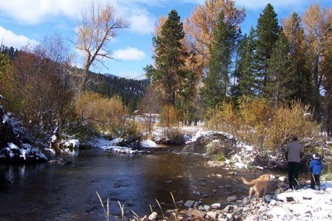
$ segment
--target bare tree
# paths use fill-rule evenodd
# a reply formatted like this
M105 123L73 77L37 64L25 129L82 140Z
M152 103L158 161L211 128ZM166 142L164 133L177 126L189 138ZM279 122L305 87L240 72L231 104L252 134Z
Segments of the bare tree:
M121 29L128 28L129 25L125 19L121 16L117 16L115 8L107 3L107 4L103 6L99 3L98 5L95 1L92 1L90 7L86 10L81 12L78 22L77 39L76 46L79 51L83 54L84 58L84 64L82 76L78 91L80 95L86 88L87 83L89 79L89 71L92 64L96 61L100 62L101 64L105 66L104 61L107 59L112 59L111 52L108 47L108 42L117 36L117 31Z

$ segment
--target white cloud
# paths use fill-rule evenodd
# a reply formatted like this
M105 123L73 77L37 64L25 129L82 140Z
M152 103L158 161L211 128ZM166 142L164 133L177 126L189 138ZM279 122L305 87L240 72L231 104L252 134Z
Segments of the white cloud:
M125 49L121 49L114 52L113 55L114 58L120 60L133 60L131 61L138 60L143 60L146 56L146 55L143 51L139 50L136 48L129 47Z
M23 35L18 35L9 30L7 30L4 28L0 26L0 35L1 43L6 46L11 47L11 46L18 49L22 47L27 46L28 44L32 45L36 45L40 43L39 42L33 39L29 39L29 38Z
M142 10L140 10L133 12L133 13L129 18L130 27L131 31L135 32L136 33L146 34L150 34L154 32L154 25L155 23L153 18L151 18L147 12Z
M55 1L51 0L33 0L35 1L27 0L11 0L9 1L3 1L0 5L0 11L4 14L13 19L21 23L28 24L37 24L46 21L54 16L63 15L70 17L76 16L77 11L79 8L79 6L85 5L89 0L80 0L78 4L76 1L60 0Z
M32 0L7 0L0 3L0 12L10 18L23 24L37 24L49 21L51 19L58 16L65 16L74 19L82 12L82 9L88 9L91 4L91 0ZM116 8L116 12L125 18L128 19L131 24L131 29L137 33L149 34L153 32L154 25L153 18L150 13L143 8L148 4L156 4L156 2L149 3L149 2L140 0L124 1L118 0L96 0L97 4L100 1L101 4L108 2Z

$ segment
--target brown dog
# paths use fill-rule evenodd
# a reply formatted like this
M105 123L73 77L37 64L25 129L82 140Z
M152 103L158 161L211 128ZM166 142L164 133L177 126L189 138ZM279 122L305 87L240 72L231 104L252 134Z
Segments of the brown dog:
M250 201L253 191L255 191L257 201L258 203L259 197L261 192L263 192L263 201L265 198L267 187L267 182L271 181L270 180L270 175L268 174L264 174L262 175L256 179L252 180L251 182L247 181L244 177L241 177L242 180L244 184L249 185L253 185L250 187L249 194L249 201Z

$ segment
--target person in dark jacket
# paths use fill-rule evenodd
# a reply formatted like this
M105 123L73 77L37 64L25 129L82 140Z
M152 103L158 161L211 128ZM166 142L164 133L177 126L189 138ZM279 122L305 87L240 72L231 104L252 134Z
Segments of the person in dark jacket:
M319 191L320 189L320 175L323 168L321 160L318 154L313 154L313 158L310 163L309 166L309 172L311 180L311 188L314 189L315 189L315 185L317 185Z
M289 188L292 189L297 189L299 188L298 181L298 177L300 169L300 162L304 152L304 147L298 141L298 137L295 135L293 135L292 139L293 140L286 145L285 155L286 159L288 162L288 174Z

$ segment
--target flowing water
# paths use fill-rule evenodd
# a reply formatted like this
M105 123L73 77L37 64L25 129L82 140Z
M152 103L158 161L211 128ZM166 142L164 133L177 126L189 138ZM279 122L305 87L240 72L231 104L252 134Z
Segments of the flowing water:
M121 218L121 212L119 202L124 207L125 217L129 218L133 217L132 210L139 215L150 214L150 206L158 211L157 202L161 204L162 209L175 208L171 193L175 201L200 200L204 203L209 204L225 201L228 196L233 194L240 195L247 194L247 188L240 183L239 176L245 174L249 178L256 174L250 174L246 171L230 171L217 168L210 168L205 165L207 160L203 157L191 154L180 154L166 149L162 151L156 151L151 154L134 155L118 154L97 149L84 150L74 157L66 156L65 159L72 162L68 165L55 165L51 164L0 166L0 221L15 220L53 220L78 220L82 221L89 220L105 220L104 212L96 192L101 196L105 207L108 198L110 202L110 211L112 219Z

